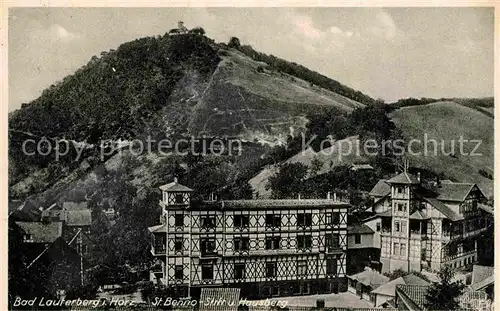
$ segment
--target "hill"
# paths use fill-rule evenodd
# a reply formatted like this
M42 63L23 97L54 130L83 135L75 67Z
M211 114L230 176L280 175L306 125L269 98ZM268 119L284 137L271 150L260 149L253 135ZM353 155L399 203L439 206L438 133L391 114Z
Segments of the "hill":
M485 173L493 175L494 153L494 119L475 109L450 101L444 101L423 105L407 107L395 110L390 115L397 127L401 129L403 135L406 140L415 139L424 140L425 133L429 139L435 139L438 143L438 154L434 155L432 143L428 144L429 153L425 156L409 155L412 166L427 168L438 173L442 173L456 181L463 182L477 182L481 188L488 196L493 194L493 180L487 177ZM459 147L459 140L461 136L468 140L480 140L481 142L476 152L482 154L477 156L469 155L461 155ZM476 143L464 143L464 153L470 154ZM414 150L421 153L425 150L423 145L415 145ZM447 155L452 149L452 141L455 141L455 151L453 155ZM446 154L441 153L441 149L444 144Z
M307 115L313 112L317 113L324 109L336 108L346 113L364 105L356 101L279 70L266 63L254 60L237 50L215 42L206 36L191 34L176 36L165 35L143 38L122 44L118 48L93 57L86 65L44 91L41 96L9 115L9 182L18 197L42 191L71 174L85 157L76 162L68 156L57 164L53 162L53 155L28 157L21 152L22 142L27 136L39 139L47 137L52 141L71 140L78 144L83 143L96 146L103 141L146 139L149 135L154 141L167 137L175 139L188 136L227 136L271 146L282 143L291 132L301 132L308 121ZM96 164L97 155L89 151L86 157L93 156L92 167ZM259 152L249 152L257 160L263 151L258 147ZM341 90L345 87L335 81L337 89ZM254 158L243 161L255 162Z

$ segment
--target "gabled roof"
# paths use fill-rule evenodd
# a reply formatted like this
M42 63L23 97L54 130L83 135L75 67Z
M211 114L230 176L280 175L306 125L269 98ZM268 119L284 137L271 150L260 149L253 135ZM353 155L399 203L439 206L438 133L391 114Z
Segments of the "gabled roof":
M91 211L88 207L87 202L63 202L62 212L60 216L61 220L63 220L67 226L75 226L79 227L84 226L89 226L92 224L92 220Z
M62 222L51 222L47 223L39 222L16 222L16 224L23 230L25 234L31 235L33 243L53 243L57 238L61 237L62 233Z
M399 184L419 184L420 182L417 177L413 175L406 172L404 172L397 175L388 180L387 183L392 184L390 183Z
M409 218L412 219L420 220L429 219L429 217L424 215L421 211L417 210L415 212L411 214Z
M401 284L396 286L396 291L397 291L403 294L410 300L417 305L417 307L421 310L423 310L426 302L426 297L427 291L429 286L413 285L412 285Z
M382 197L387 195L390 194L391 189L389 184L387 184L385 180L379 180L375 186L372 189L369 194L371 196L373 196Z
M464 201L467 196L470 192L476 185L472 183L458 183L444 182L446 183L441 182L441 183L435 190L438 194L437 199L443 201L455 201L460 202Z
M193 190L183 185L182 185L177 182L177 178L175 178L173 182L163 185L159 187L162 191L177 192L193 192Z
M357 234L371 234L375 232L371 228L364 224L360 224L362 225L355 225L347 228L347 231L348 235Z
M395 279L387 283L382 285L373 291L372 293L396 297L396 285L414 285L425 286L430 284L426 281L419 277L414 274L408 274L408 275Z
M357 281L366 286L369 286L373 289L377 288L381 285L386 283L390 280L388 277L381 274L377 271L370 269L365 270L365 271L358 273L354 275L348 276L349 279L353 279Z
M447 218L453 221L463 220L463 216L461 216L456 213L450 208L440 201L434 198L422 198L426 201L439 211Z

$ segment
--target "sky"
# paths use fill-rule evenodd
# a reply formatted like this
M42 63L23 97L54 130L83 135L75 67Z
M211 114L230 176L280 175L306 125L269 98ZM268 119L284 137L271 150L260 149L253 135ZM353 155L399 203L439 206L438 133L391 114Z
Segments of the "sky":
M383 99L388 102L407 97L477 97L494 96L494 9L490 8L10 8L9 13L9 111L20 108L21 104L37 98L45 88L71 74L101 52L117 48L120 44L140 37L162 35L177 26L177 21L182 20L188 28L203 27L208 36L219 42L227 42L232 35L238 37L242 44L250 44L255 50L301 64L373 97Z

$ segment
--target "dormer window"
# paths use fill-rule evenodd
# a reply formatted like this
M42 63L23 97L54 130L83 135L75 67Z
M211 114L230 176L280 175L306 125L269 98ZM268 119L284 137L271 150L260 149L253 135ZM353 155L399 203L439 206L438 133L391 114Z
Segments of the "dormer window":
M32 242L33 240L33 236L30 234L25 234L23 237L23 241L26 242Z

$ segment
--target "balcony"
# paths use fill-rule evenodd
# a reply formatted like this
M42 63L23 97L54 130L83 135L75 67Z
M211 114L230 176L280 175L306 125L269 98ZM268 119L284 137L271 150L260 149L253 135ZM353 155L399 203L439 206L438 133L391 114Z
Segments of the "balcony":
M199 257L205 259L215 259L222 256L222 254L220 254L216 251L203 251L203 249L200 253Z

